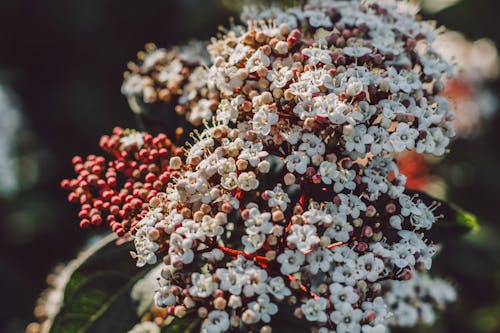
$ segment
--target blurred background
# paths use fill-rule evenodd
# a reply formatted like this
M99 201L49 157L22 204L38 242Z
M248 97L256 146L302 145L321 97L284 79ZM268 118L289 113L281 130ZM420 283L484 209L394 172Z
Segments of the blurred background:
M251 1L207 0L142 0L95 0L77 1L55 0L0 0L0 296L0 332L24 332L27 323L34 320L33 309L37 297L46 286L45 277L58 263L70 260L93 233L79 230L76 217L77 209L66 202L66 195L59 187L60 180L73 176L71 161L73 155L99 154L98 143L100 136L110 132L114 126L136 127L135 119L120 91L123 70L147 41L165 47L194 38L206 39L215 34L218 26L226 24L230 15L235 15L235 3ZM500 47L499 0L428 0L423 2L423 16L464 34L448 34L440 43L444 52L463 65L458 79L448 82L445 94L453 97L459 110L457 119L458 137L451 146L451 153L441 160L421 159L411 155L401 156L400 165L409 173L412 187L426 190L452 201L478 216L482 229L462 239L454 239L446 244L435 266L458 287L459 301L448 310L433 329L421 328L422 332L500 332L500 225L497 221L500 207L500 119L499 104L500 88L498 60L495 47Z

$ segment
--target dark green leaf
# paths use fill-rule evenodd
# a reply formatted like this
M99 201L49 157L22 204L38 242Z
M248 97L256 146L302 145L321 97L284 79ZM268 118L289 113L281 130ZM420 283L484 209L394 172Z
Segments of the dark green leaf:
M162 329L161 333L196 333L200 332L201 324L201 318L198 317L197 313L193 313L183 318L174 318L171 323Z
M70 275L64 291L64 298L63 303L50 328L49 333L91 333L110 332L117 333L126 332L134 326L139 320L139 316L137 312L137 305L131 298L130 293L132 288L137 281L146 275L149 269L138 269L134 264L129 252L133 249L133 244L129 242L119 245L115 245L116 239L115 235L110 235L97 243L69 265L74 267L69 273Z

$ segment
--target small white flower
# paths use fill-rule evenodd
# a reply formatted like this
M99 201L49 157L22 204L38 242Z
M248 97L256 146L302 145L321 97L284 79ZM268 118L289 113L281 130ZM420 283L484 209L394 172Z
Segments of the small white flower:
M327 321L327 316L325 311L328 303L326 299L321 297L317 299L309 299L306 303L301 306L301 309L307 320L310 321L324 323Z
M176 304L176 297L172 292L172 286L170 285L166 285L157 290L154 296L155 305L159 307L163 307L172 306Z
M286 286L284 281L282 277L278 276L273 278L272 278L267 282L266 286L266 290L271 294L278 300L283 300L286 296L290 296L291 294L291 290Z
M135 132L121 138L120 142L124 147L125 148L133 146L137 146L135 147L140 148L144 145L143 135L139 132Z
M271 126L276 125L279 119L278 114L269 111L268 105L263 105L265 106L260 107L258 111L254 114L252 122L253 130L262 135L268 135L271 129Z
M366 151L366 145L372 144L374 140L371 134L367 133L366 125L362 124L355 127L353 135L344 135L345 143L346 150L350 152L352 151L356 151L364 155Z
M275 89L276 88L283 88L293 79L294 75L292 70L288 67L283 67L278 70L273 70L269 71L266 77L271 83L270 89L271 91Z
M350 215L354 218L358 218L360 216L360 212L366 210L366 204L358 197L352 194L348 194L348 195L340 193L338 195L341 201L341 205L339 207L339 211L345 213L346 215Z
M363 84L360 80L354 79L350 80L349 79L346 90L346 94L350 96L356 96L360 94L363 90L364 88Z
M337 241L346 242L350 239L349 233L353 230L353 226L347 222L347 218L345 214L341 213L334 215L332 225L326 229L325 234L328 237Z
M261 213L258 208L253 207L249 211L249 217L245 221L246 233L250 235L258 233L269 234L272 230L274 224L270 223L271 215L269 212Z
M263 245L266 239L266 235L259 233L255 234L254 234L242 236L242 242L244 246L244 252L249 253L253 253L260 249Z
M329 286L330 294L330 300L334 306L340 305L344 303L347 303L352 305L356 303L359 299L359 295L357 294L352 286L344 286L338 283L334 283Z
M345 54L352 57L357 57L355 58L361 57L372 52L372 50L370 48L364 47L360 45L354 45L346 47L345 47L342 49L344 53Z
M324 248L318 248L313 251L307 255L306 259L309 264L309 269L312 274L316 274L320 271L325 272L329 271L331 263L333 260L333 254L328 250Z
M278 256L277 260L281 265L280 269L281 273L286 275L294 273L298 271L305 260L305 256L302 252L293 250L286 249L283 253Z
M324 154L325 150L325 145L321 140L320 138L313 134L309 133L305 133L301 138L302 142L299 146L298 150L305 151L307 155L311 157L317 154Z
M248 308L256 312L260 320L265 323L269 323L271 320L271 316L278 312L278 308L275 303L271 303L269 296L267 294L263 294L258 296L257 301L249 303Z
M252 55L248 60L246 66L249 72L254 72L263 67L267 67L271 64L270 59L266 54L259 49L260 50L255 51Z
M240 188L244 191L250 191L255 189L259 186L259 182L256 178L255 172L251 171L249 172L245 172L241 173L238 177L238 183Z
M362 256L357 259L356 264L362 276L368 280L368 281L372 282L376 281L384 270L385 266L382 260L376 257L375 257L373 253L368 253Z
M408 123L399 123L394 133L392 133L389 137L388 145L385 146L391 151L392 150L396 152L401 152L406 149L410 150L414 148L415 144L415 140L418 136L418 131L414 129L409 127Z
M307 63L311 65L316 65L319 63L327 64L331 65L332 63L331 57L329 51L327 50L322 49L318 48L306 48L302 50L302 54L306 56L307 58Z
M309 19L309 23L312 27L317 28L321 27L328 28L332 27L333 25L330 18L323 12L322 11L314 10L309 10L305 12L305 16Z
M362 311L359 309L353 309L352 306L346 303L342 303L340 307L330 314L330 319L337 325L336 330L339 333L357 333L361 332L361 328L360 324L362 317Z
M213 281L213 275L208 273L204 274L201 274L196 272L191 275L192 287L189 288L189 294L195 297L205 298L212 294L217 287L217 283Z
M226 269L220 268L216 270L216 274L220 281L220 289L227 291L234 295L240 295L243 287L247 282L247 277L239 271L233 268Z
M292 153L285 158L286 164L288 171L292 172L296 172L299 174L304 174L310 162L310 158L305 152L301 151L293 151Z
M287 207L287 206L291 201L287 193L285 193L281 187L277 186L271 191L267 191L266 194L267 192L269 198L268 203L269 207L278 207L282 210L285 211Z
M337 170L337 166L336 163L334 163L327 161L323 161L320 165L318 169L319 174L321 175L321 179L324 183L328 185L332 183L332 181L334 178Z
M220 333L224 332L228 330L230 325L228 312L217 310L213 310L208 314L207 318L203 321L201 329L201 333Z
M316 227L312 225L300 225L294 224L291 228L290 232L287 238L287 242L294 244L298 250L304 253L312 248L319 243L319 238L316 232Z

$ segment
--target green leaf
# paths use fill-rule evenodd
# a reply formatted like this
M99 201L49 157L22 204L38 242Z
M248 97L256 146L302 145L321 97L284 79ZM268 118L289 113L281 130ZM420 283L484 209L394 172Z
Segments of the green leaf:
M430 231L426 233L429 239L437 241L446 241L466 234L469 232L479 230L479 225L477 219L472 213L466 211L455 204L445 202L445 201L435 198L423 192L407 190L407 195L415 195L427 205L435 205L434 216L439 216L439 218Z
M162 329L161 333L196 333L200 332L202 320L196 312L186 316L183 318L175 318L166 326Z
M131 290L136 283L148 273L149 269L138 269L134 264L129 252L134 248L132 242L116 245L116 235L111 235L99 241L68 265L66 272L67 276L67 281L64 291L63 302L48 331L52 333L87 333L112 332L117 333L129 331L139 320L140 314L137 310L137 302L131 298Z

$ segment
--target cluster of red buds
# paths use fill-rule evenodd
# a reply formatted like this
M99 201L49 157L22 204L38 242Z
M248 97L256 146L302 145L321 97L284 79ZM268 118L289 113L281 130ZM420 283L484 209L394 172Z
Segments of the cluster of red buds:
M134 227L148 209L147 203L160 192L165 191L167 184L172 177L176 177L178 173L169 166L169 161L172 156L183 154L183 148L177 148L163 133L156 136L142 132L137 132L116 127L111 136L105 135L100 139L100 146L111 158L91 154L84 159L79 156L75 156L72 161L77 176L73 179L66 179L61 182L62 188L69 191L68 201L79 204L81 208L78 214L81 228L106 224L121 237L128 231L134 232Z

